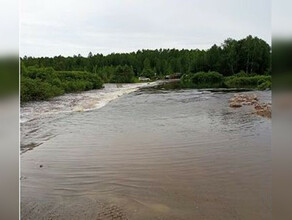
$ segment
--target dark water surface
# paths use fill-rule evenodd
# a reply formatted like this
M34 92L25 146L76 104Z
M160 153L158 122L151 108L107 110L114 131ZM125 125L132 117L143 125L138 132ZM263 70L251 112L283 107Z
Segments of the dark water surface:
M192 90L168 90L149 88L135 91L122 96L101 108L83 112L59 113L55 120L43 120L40 130L53 132L52 136L41 145L21 155L21 209L22 219L217 219L271 219L271 120L254 115L251 107L233 109L228 107L228 100L234 93L229 93ZM271 92L256 92L261 101L271 101Z

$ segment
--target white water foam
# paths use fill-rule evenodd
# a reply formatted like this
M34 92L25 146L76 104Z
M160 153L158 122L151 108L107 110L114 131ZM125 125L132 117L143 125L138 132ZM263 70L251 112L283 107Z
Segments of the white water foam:
M24 123L39 117L43 117L55 114L63 113L78 112L88 111L101 108L108 104L110 102L126 94L128 94L137 90L140 88L158 85L161 82L157 81L157 82L146 83L124 84L105 84L104 89L86 91L78 93L72 93L63 95L52 99L48 101L44 101L30 102L24 104L21 108L20 122Z

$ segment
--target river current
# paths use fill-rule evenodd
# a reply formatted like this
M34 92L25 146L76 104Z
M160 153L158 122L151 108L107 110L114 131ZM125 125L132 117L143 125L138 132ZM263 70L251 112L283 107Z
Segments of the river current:
M271 120L256 115L250 106L235 109L228 107L228 101L235 93L191 89L183 90L168 90L146 83L142 84L123 85L107 84L104 89L64 95L50 101L28 103L21 108L21 211L22 219L223 219L271 219ZM271 91L255 91L260 101L271 101Z

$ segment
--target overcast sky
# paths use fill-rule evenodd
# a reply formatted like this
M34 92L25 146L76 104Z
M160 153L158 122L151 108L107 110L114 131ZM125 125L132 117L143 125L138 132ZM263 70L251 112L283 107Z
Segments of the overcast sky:
M53 56L58 55L71 56L75 54L86 56L90 52L108 54L114 52L129 52L141 49L156 49L163 48L192 49L196 48L205 49L215 44L220 44L227 38L241 39L250 34L261 38L270 43L271 27L271 0L21 0L20 16L21 20L20 39L20 56Z

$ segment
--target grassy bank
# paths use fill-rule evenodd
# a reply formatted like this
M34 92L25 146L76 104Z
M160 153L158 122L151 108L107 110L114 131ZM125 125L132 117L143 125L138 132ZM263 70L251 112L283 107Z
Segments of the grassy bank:
M224 77L223 75L216 72L199 72L197 73L192 73L184 74L181 79L180 83L182 88L246 88L263 90L267 89L271 89L272 83L270 75L245 74L244 72L239 73L232 76Z

